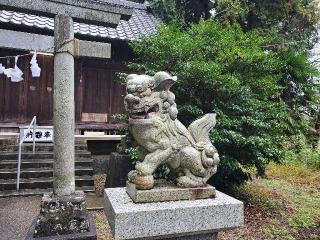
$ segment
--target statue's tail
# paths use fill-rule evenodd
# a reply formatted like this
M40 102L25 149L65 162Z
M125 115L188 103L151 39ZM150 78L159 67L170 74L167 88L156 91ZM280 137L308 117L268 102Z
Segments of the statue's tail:
M209 138L209 133L213 128L216 124L216 114L212 113L204 115L202 118L201 118L197 120L190 124L190 125L188 128L188 130L194 139L196 143L202 142L203 143L211 143L211 142Z

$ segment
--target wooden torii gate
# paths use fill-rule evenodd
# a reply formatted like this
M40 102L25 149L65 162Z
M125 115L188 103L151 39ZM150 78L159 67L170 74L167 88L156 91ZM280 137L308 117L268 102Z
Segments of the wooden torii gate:
M43 15L44 16L54 17L54 93L53 97L54 107L53 113L54 133L54 176L53 191L56 196L61 196L72 195L75 191L75 171L74 162L75 158L74 145L74 129L75 125L74 112L75 107L74 98L74 57L83 52L87 53L85 55L94 57L96 52L97 57L101 57L101 49L105 47L106 57L110 56L111 49L110 44L104 43L99 44L87 42L84 44L86 49L82 49L83 45L74 39L73 18L79 22L90 23L107 26L115 26L119 23L120 19L124 19L128 20L132 14L134 9L117 7L116 5L90 0L0 0L0 7L3 9ZM90 53L88 54L88 48Z

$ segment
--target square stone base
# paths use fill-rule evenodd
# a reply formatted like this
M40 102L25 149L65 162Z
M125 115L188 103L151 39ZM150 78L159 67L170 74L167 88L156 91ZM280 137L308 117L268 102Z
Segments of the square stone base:
M223 193L216 191L216 197L207 199L146 203L134 203L126 192L125 188L113 188L111 189L105 189L105 212L115 240L132 239L151 239L204 240L215 239L218 232L222 230L231 229L241 226L244 222L244 214L243 203Z
M40 215L34 220L25 239L37 239L42 240L57 239L66 240L73 239L92 240L97 239L95 225L93 219L86 209L85 196L84 192L80 191L76 191L74 194L65 196L58 196L51 194L44 194L41 203Z
M93 217L91 213L87 212L88 213L85 213L89 223L89 232L60 235L45 237L34 237L35 228L37 223L38 219L34 219L31 225L25 238L25 240L95 240L97 239L97 235L94 221Z
M131 198L135 203L161 202L166 201L191 200L199 199L214 198L215 196L215 188L208 184L205 186L194 188L178 188L175 184L164 181L156 182L154 188L149 190L137 190L135 184L128 182L126 186L126 191Z

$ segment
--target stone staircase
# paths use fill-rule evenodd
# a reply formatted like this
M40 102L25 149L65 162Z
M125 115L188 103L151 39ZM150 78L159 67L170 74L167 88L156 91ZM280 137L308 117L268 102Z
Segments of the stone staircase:
M53 144L36 143L36 153L32 154L32 144L24 144L22 148L22 154L20 178L20 191L16 192L16 181L17 173L18 145L0 146L0 197L12 196L39 195L52 191L53 179ZM85 191L86 192L94 192L94 187L93 172L91 154L87 149L87 145L75 145L75 171L76 189Z

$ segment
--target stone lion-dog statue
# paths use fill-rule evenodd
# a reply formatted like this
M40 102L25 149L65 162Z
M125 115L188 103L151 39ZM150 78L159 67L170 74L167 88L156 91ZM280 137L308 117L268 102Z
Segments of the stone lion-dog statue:
M129 115L129 129L138 145L140 151L144 157L143 162L137 162L134 170L128 174L128 180L136 185L136 188L142 190L152 189L154 186L154 179L153 174L158 167L162 164L166 164L170 170L170 174L178 187L189 188L204 186L210 177L216 172L219 161L219 156L217 150L212 144L209 138L209 133L216 124L216 114L210 113L195 121L187 128L177 119L178 110L175 101L175 96L170 90L171 86L178 80L165 72L158 72L154 76L131 74L127 76L126 91L126 95L124 99L126 111Z

